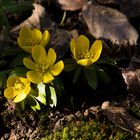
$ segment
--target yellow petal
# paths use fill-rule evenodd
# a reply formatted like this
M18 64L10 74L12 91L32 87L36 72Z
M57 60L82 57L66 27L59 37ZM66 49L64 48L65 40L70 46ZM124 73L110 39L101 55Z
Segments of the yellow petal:
M63 61L60 61L54 65L52 71L51 70L52 75L56 76L60 74L64 68L64 64Z
M27 73L27 78L32 82L36 84L40 83L41 81L42 83L42 77L41 73L34 71L30 71L28 72Z
M20 78L15 76L10 76L7 81L7 87L15 86L13 85L16 83L14 82Z
M35 62L41 62L39 63L46 61L47 58L45 49L43 49L45 48L39 45L38 45L34 47L33 48L31 54L32 52L32 56Z
M27 46L20 46L21 48L22 49L28 53L31 53L31 51L34 46L29 46L31 45Z
M23 46L27 45L29 41L32 36L32 32L30 28L24 26L24 28L23 26L20 30L19 35L20 44Z
M49 83L54 80L54 77L49 73L45 73L43 77L43 83Z
M20 40L19 36L17 39L18 44L22 49L22 45L20 41Z
M82 35L80 35L78 39L77 45L78 49L77 51L80 52L78 51L83 52L88 52L89 50L89 44L90 46L89 40L86 36Z
M26 85L30 85L30 81L26 78L20 77L20 81Z
M48 30L45 30L43 33L42 39L40 43L41 46L45 47L48 43L50 40L50 34Z
M23 45L25 46L23 46L20 41L20 38L18 38L18 43L20 48L29 53L31 53L31 51L33 47L34 46L29 46L31 45L27 46ZM27 43L26 45L28 45Z
M70 48L73 55L73 57L76 61L77 60L76 53L77 47L75 39L72 39L70 42Z
M40 42L42 38L42 34L40 30L38 29L33 29L32 32L32 39L34 40L34 44L38 45Z
M92 62L92 63L97 61L99 58L101 54L102 50L102 44L101 40L96 40L92 45L90 50L89 53L93 55Z
M9 87L5 89L4 92L4 96L8 99L13 99L15 97L14 92L14 88L13 87Z
M48 64L53 65L55 63L56 59L56 54L53 48L50 48L48 52L47 59L46 59Z
M77 62L77 63L83 66L88 66L92 64L92 60L90 59L82 59L78 61Z
M28 58L24 58L23 61L23 63L25 66L26 67L29 69L34 70L35 68L35 64L32 60Z
M17 103L20 102L25 99L27 95L25 94L27 93L21 93L23 92L19 93L14 99L13 102Z
M23 91L26 95L29 94L29 93L31 89L31 87L30 86L26 86L24 90L23 88Z

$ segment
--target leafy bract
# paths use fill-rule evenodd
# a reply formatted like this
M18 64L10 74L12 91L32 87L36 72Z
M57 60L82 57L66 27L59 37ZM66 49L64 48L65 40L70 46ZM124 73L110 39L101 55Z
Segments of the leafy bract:
M98 84L97 73L96 72L96 68L89 69L88 68L84 69L85 71L85 73L86 79L88 83L91 88L96 89Z

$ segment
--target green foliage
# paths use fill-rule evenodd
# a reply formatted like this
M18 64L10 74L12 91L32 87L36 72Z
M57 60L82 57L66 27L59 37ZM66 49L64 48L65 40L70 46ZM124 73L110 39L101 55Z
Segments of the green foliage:
M111 65L115 67L117 67L117 62L115 60L108 57L100 59L97 61L97 64L106 64Z
M107 73L104 69L105 69L103 65L105 64L107 65L111 65L112 67L116 67L116 62L110 59L100 60L96 61L98 62L89 66L84 67L80 65L79 65L72 59L65 59L64 62L65 66L64 70L67 72L70 72L75 71L74 77L73 79L73 83L76 83L78 81L79 77L84 76L82 75L86 76L84 77L87 82L91 88L96 89L98 86L99 81L100 81L104 83L110 83L111 81L111 79Z
M11 68L11 72L9 76L15 76L22 77L26 76L27 70L25 67L16 67L12 69Z
M41 81L41 83L37 84L38 92L44 96L46 96L46 88L45 83L44 85Z
M11 14L25 11L29 9L33 9L34 8L32 4L32 1L24 1L18 2L11 0L5 0L7 1L3 0L2 1L0 4L4 12L5 10L5 13L13 13Z
M56 91L54 87L50 85L51 86L47 86L47 92L49 97L48 100L50 101L48 101L50 106L52 107L56 107L57 103L57 100Z
M4 81L6 78L6 76L4 72L0 72L0 89L2 89L4 82Z
M64 87L62 82L60 78L58 77L56 77L53 81L53 85L56 91L59 95L62 95L64 92Z
M105 71L106 70L100 69L102 68L97 68L96 71L99 79L105 83L110 83L110 79L111 80L109 76Z
M28 104L29 104L29 105L34 111L39 110L41 109L39 104L37 100L36 101L35 96L34 96L30 94L29 94L26 99Z
M78 66L75 61L75 60L68 58L66 59L64 59L64 66L65 64L64 71L65 71L69 72L75 70Z
M96 65L92 65L90 66L85 68L84 70L86 78L86 79L88 83L91 88L96 89L98 85L98 81L102 81L104 83L110 83L111 81L110 77L109 76L105 71L102 67L101 69L101 65L100 67Z
M75 72L74 78L73 79L73 83L76 83L82 73L82 66L78 66Z
M94 67L92 68L86 68L85 71L85 75L88 83L90 87L93 87L91 88L96 89L98 84L97 74L96 73L96 68Z
M9 75L11 71L12 70L4 70L0 72L0 90L6 87L5 83L6 83L8 73Z
M109 122L108 123L106 122L101 123L97 120L92 120L87 122L81 121L72 122L63 127L61 130L58 130L52 134L46 135L47 136L41 139L42 140L94 140L92 139L99 140L120 140L133 139L135 136L129 132L124 131L117 127L116 127ZM139 137L140 139L140 136L138 136Z
M44 105L48 105L51 107L57 107L57 94L63 94L64 90L63 83L62 85L61 79L57 78L58 73L60 73L63 69L67 72L74 73L72 83L76 83L79 80L85 80L92 89L96 89L100 81L105 83L109 83L111 81L109 76L105 69L104 64L116 66L115 62L110 59L102 59L95 62L93 61L96 57L91 59L90 57L87 59L83 59L81 64L72 58L67 58L63 61L59 61L59 63L55 63L56 55L55 51L51 48L48 49L48 55L44 46L39 46L30 48L31 44L32 44L32 40L26 40L26 33L30 32L34 33L35 30L32 30L27 27L22 27L19 33L19 37L20 36L23 43L25 40L25 46L27 41L31 42L26 47L28 48L27 50L24 47L19 49L9 49L9 47L2 58L1 56L0 67L5 66L8 62L8 72L6 66L5 68L6 70L0 72L0 88L5 87L4 84L9 77L13 78L18 79L17 81L9 80L10 88L7 81L7 88L3 91L6 98L15 100L16 96L20 98L14 102L20 104L22 111L28 104L34 111L42 109L40 103ZM8 0L4 2L0 1L2 9L3 11L8 13L10 12L14 13L21 9L22 10L26 7L28 2L24 1L17 6L17 2ZM43 38L48 42L50 39L50 33L46 30L44 35L47 36ZM31 37L36 37L36 39L39 37L41 32L36 28L36 36L32 36L30 33ZM102 49L101 41L97 41L95 44L100 46L100 52ZM5 57L13 57L9 62L5 61ZM49 58L50 60L45 59L51 56L49 55L53 55L52 58ZM81 35L81 39L85 39L87 38ZM9 88L15 89L11 92L10 92ZM31 9L31 0L29 6ZM28 49L30 49L29 53L28 51ZM22 8L19 6L23 6ZM35 43L34 45L36 45L36 41ZM51 65L51 61L53 62ZM7 4L10 3L10 5ZM96 51L97 53L97 48Z
M9 21L8 18L8 14L13 14L22 12L26 11L30 9L33 9L34 8L32 4L33 2L32 0L26 1L27 0L22 1L8 0L0 0L0 29L3 29L4 31L4 35L8 35L8 34L10 27Z
M13 61L11 63L11 67L16 67L24 65L23 64L23 58L27 57L28 55L28 54L23 52L19 52L15 57Z

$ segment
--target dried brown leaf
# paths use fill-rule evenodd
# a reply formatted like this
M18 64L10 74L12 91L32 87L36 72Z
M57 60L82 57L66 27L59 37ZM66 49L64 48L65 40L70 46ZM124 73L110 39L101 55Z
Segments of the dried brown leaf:
M131 58L129 65L127 68L128 69L123 69L122 72L122 74L126 84L127 84L127 87L130 93L137 94L139 95L140 87L140 48L138 47L140 47L138 44L135 49L135 51L132 57Z
M96 1L102 4L113 4L117 5L120 9L121 13L122 12L129 17L136 17L140 16L140 0L98 0Z
M62 9L64 10L68 10L72 11L79 10L86 4L88 0L57 0L59 4L60 4Z
M95 0L99 3L104 4L110 4L115 3L115 0Z
M109 39L113 42L117 44L123 44L127 42L129 42L131 46L132 45L137 43L138 35L137 31L134 28L129 22L127 18L127 17L117 10L103 6L91 3L88 3L83 7L82 12L83 19L84 19L92 35L97 38L103 37L104 38Z
M139 94L140 88L140 69L135 69L131 70L127 69L123 69L122 71L122 75L126 84L127 84L127 89L128 89L130 93L137 94Z
M19 30L21 27L26 26L32 28L37 28L41 29L45 26L52 26L53 24L53 23L49 17L44 7L39 4L34 3L33 6L34 6L34 10L32 11L32 15L20 24L12 29L11 32L15 32Z
M140 120L137 119L130 115L127 111L127 110L121 107L119 107L111 105L109 105L111 104L107 101L103 103L101 109L104 111L108 118L110 120L115 124L121 128L127 131L129 131L133 133L134 132L135 132L139 133L140 131Z
M63 57L65 55L69 48L69 43L71 39L71 35L69 31L61 29L55 28L57 29L54 29L50 31L51 33L51 44L50 44L52 48L54 48L57 54L57 58L59 59Z

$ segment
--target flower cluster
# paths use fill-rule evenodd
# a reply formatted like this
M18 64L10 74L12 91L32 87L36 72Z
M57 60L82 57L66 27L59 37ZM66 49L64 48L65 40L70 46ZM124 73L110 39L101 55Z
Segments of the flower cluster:
M26 69L27 67L25 74L21 76L17 76L19 72L16 72L17 75L10 75L7 81L7 87L4 91L4 95L7 99L11 99L14 103L24 102L26 98L33 110L40 109L40 107L38 101L39 101L44 104L46 104L46 98L45 84L52 84L52 82L55 78L55 76L57 76L61 73L64 68L64 64L62 60L61 60L57 62L57 58L55 50L53 48L49 48L47 53L45 48L49 43L50 39L50 35L48 30L44 30L43 35L40 30L35 28L36 29L31 29L27 27L22 27L19 33L19 36L17 40L19 47L23 50L28 53L28 57L23 58L23 65Z
M73 56L67 61L65 58L64 62L61 60L57 61L57 55L54 49L50 47L50 34L48 30L46 30L42 33L39 29L35 28L36 29L31 29L27 27L22 27L19 32L19 35L17 39L18 46L21 48L21 55L16 58L16 62L21 60L22 62L17 63L15 67L11 71L7 80L6 88L4 91L4 96L8 99L12 100L15 103L29 104L32 109L36 111L36 109L40 111L40 106L39 102L45 105L47 100L51 107L56 106L57 100L56 92L55 87L63 87L58 85L60 81L57 76L64 70L67 71L71 71L75 69L75 74L73 82L76 82L82 70L84 70L85 76L89 84L94 90L97 86L97 79L94 79L97 77L96 73L100 73L105 75L104 70L99 68L96 64L101 55L102 49L102 44L101 40L97 40L90 46L90 42L88 38L84 35L80 35L76 41L74 38L70 41L70 50ZM50 98L48 99L46 100L46 98ZM51 94L48 96L46 95ZM64 66L65 63L65 68Z

